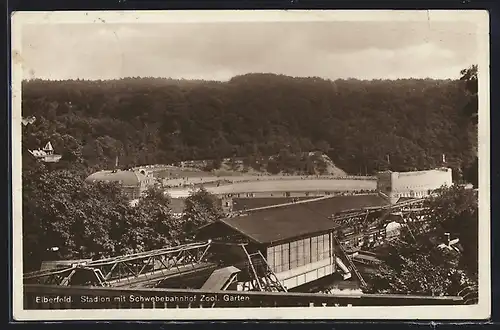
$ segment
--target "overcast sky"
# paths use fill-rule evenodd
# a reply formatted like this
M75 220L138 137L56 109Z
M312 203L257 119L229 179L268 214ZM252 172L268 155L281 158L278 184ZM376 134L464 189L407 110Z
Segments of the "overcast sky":
M211 80L226 80L235 75L256 72L266 72L298 76L317 76L331 79L344 78L374 79L417 78L458 78L460 70L478 62L476 25L465 22L350 22L298 22L186 23L132 24L40 24L23 26L22 39L23 78L68 79L109 79L125 77L152 77L193 78Z

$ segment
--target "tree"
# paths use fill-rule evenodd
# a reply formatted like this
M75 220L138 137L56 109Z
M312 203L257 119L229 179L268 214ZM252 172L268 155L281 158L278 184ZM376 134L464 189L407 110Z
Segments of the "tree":
M473 65L468 68L460 71L461 76L460 80L464 83L464 87L465 93L468 98L468 102L463 109L465 115L470 118L472 124L476 126L478 122L478 65ZM476 158L465 170L465 178L477 188L478 184L478 161L477 152L475 149L475 143L473 143L473 147ZM475 126L474 131L476 134L472 137L477 140L477 129Z
M192 237L194 230L200 227L218 220L224 217L224 213L221 205L221 201L215 196L210 193L204 188L200 188L200 189L192 191L189 196L185 201L185 206L183 218L185 232L188 237Z
M401 239L385 247L383 253L383 264L379 266L377 273L368 277L372 292L425 294L434 295L455 295L463 288L477 283L478 252L477 241L478 237L477 196L474 190L464 188L460 186L453 186L440 188L434 196L424 202L430 211L428 215L436 229L431 232L414 232L404 231ZM459 238L459 242L463 249L461 253L455 251L441 250L437 248L436 235L441 235L446 232L452 233L453 238Z
M69 229L70 238L66 243L72 255L81 258L97 258L114 256L118 254L116 244L120 241L121 237L114 235L114 227L122 227L128 213L129 203L118 185L98 182L99 183L83 183L77 192L73 197L73 205L66 204L71 207L73 211L72 220Z
M316 142L315 147L323 153L326 154L329 152L331 147L329 143L323 140L319 140L321 141Z
M478 157L476 156L473 162L465 169L464 178L473 185L474 188L478 188L478 178L479 180L478 171L479 167L478 166Z
M471 118L472 122L477 123L478 121L478 65L473 65L468 68L461 70L460 74L461 74L460 80L464 82L465 90L469 98L469 102L467 104L464 108L464 113Z
M131 221L128 225L125 233L126 241L126 246L136 247L132 250L144 251L178 245L180 242L182 234L182 222L174 217L170 205L170 197L166 195L162 189L155 187L150 187L140 198L133 211L133 217Z
M309 157L306 160L305 169L305 173L309 175L313 175L316 174L315 168L315 164L313 160ZM323 174L321 171L319 172L322 174Z
M49 171L45 168L39 168L32 171L23 172L23 256L26 269L37 269L43 259L54 258L46 253L53 247L60 248L58 257L67 259L80 258L89 258L114 255L117 237L112 237L112 228L117 221L120 226L128 207L128 202L117 185L101 183L91 184L85 183L81 177L68 170L53 170Z
M436 262L429 253L423 253L421 252L416 254L400 256L398 264L394 265L383 264L374 275L371 276L369 282L370 287L368 291L380 293L415 294L436 296L449 295L456 295L463 288L472 283L462 271Z
M278 162L274 159L269 159L268 163L267 161L266 171L272 174L277 174L280 172L280 168Z
M174 217L169 206L170 198L157 188L151 188L145 192L135 207L131 206L118 184L97 182L87 184L80 175L68 170L49 170L43 166L23 172L23 256L25 271L39 269L41 261L56 258L66 259L99 258L150 250L179 244L184 235L182 220ZM59 250L57 255L49 252L54 246Z
M229 158L229 166L230 170L234 171L238 170L238 166L239 167L237 163L235 158L234 157L230 157L232 158Z
M110 168L119 154L120 165L173 162L179 160L245 157L250 154L272 156L287 147L295 156L316 149L326 151L338 167L352 174L360 172L360 166L367 167L361 172L373 173L387 166L386 155L391 153L391 167L398 169L416 168L425 169L435 166L443 153L458 160L461 166L468 166L474 159L463 124L464 116L459 111L470 100L471 107L476 104L474 86L477 81L477 66L464 70L462 81L403 79L392 81L327 80L316 78L301 78L278 75L250 74L236 77L227 82L189 81L178 81L171 79L136 78L113 81L50 81L36 80L23 82L23 116L34 116L38 119L31 124L23 127L23 144L30 149L41 147L52 138L69 136L55 149L71 162L81 157L85 165ZM304 170L305 164L293 157L285 157L276 168L272 163L270 167L273 173L287 172L292 173Z
M478 266L478 239L479 235L478 216L478 199L477 192L471 189L467 189L461 186L453 185L455 186L442 188L436 191L436 196L432 197L426 201L426 205L432 212L430 216L438 223L442 226L443 230L451 233L455 235L459 238L464 250L461 263L466 270L473 276L477 276Z
M222 159L218 158L216 158L216 159L208 161L206 165L207 166L204 166L203 170L209 172L220 169L222 165Z
M217 170L221 168L223 161L224 160L219 157L216 157L212 162L212 163L214 170Z

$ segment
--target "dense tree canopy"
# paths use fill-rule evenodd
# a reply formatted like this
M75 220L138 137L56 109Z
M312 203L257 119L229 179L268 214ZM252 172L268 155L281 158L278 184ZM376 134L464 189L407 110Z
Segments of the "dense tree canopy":
M186 228L194 229L198 225L214 219L220 211L220 204L214 204L214 197L205 191L194 193L186 210L194 217L180 218L173 216L170 206L170 198L162 191L156 188L148 189L135 206L131 205L116 184L102 183L86 183L77 173L64 169L48 169L44 165L25 173L23 188L23 256L25 271L39 269L41 260L64 259L97 258L151 250L183 243L189 237L185 233ZM53 247L58 249L56 254L50 251Z
M465 114L471 117L472 121L477 124L478 120L478 93L479 89L478 82L478 65L473 65L468 68L461 71L461 75L460 80L465 83L465 89L469 98L469 100L464 109Z
M383 293L417 293L427 295L455 295L464 287L477 284L478 256L478 219L477 215L478 207L477 196L474 190L467 189L457 186L453 187L440 189L437 195L426 202L426 206L430 208L432 223L436 229L432 232L421 232L415 235L408 232L401 239L385 247L383 253L383 264L379 267L378 272L369 277L370 291ZM449 232L452 238L458 238L462 251L438 249L438 242L444 243L443 233Z
M371 285L370 291L381 293L415 294L439 296L446 295L455 295L466 286L475 284L469 278L464 271L456 268L452 266L443 264L439 259L444 259L446 256L437 256L437 251L434 255L427 251L418 251L397 257L394 256L402 252L396 250L389 256L384 259L393 261L381 266L376 274L375 273L369 281Z
M41 147L50 139L56 150L68 159L81 159L86 166L110 167L118 156L122 165L157 163L170 163L187 159L212 159L237 156L253 158L246 163L253 163L261 155L284 155L269 166L276 172L287 166L287 156L283 150L295 156L304 151L319 150L325 151L339 167L352 174L376 171L390 167L394 170L423 169L439 165L444 153L450 167L465 169L474 159L468 132L475 134L462 110L469 101L463 82L448 80L385 80L361 81L352 79L331 81L318 78L298 78L269 74L249 74L235 77L228 82L189 81L176 81L168 79L136 78L108 81L52 81L32 80L23 83L23 116L34 116L38 119L26 129L33 132L22 141L27 148ZM299 166L307 173L310 169L310 160L305 159ZM386 162L390 154L390 165Z
M84 183L82 178L67 170L54 170L48 171L43 168L24 176L23 191L23 232L24 259L26 268L36 268L41 259L50 258L46 252L49 248L55 247L59 249L59 258L84 258L111 255L117 253L115 243L122 239L121 225L132 219L128 203L116 185L98 183L91 185Z
M215 196L211 194L204 188L200 188L191 192L189 197L185 201L185 207L183 217L184 229L187 237L192 237L195 229L218 220L224 217L224 213L219 199Z
M468 98L468 102L463 109L465 115L470 118L472 129L468 129L476 132L479 117L478 116L479 109L478 96L479 87L478 82L478 65L473 65L468 68L461 71L461 77L460 79L464 84L465 91ZM467 181L471 183L477 188L478 184L478 164L477 145L473 145L473 151L476 156L473 162L465 170L464 176ZM468 135L473 140L477 139L477 134Z
M144 251L170 246L174 246L180 244L183 238L182 225L181 220L174 217L170 205L170 199L161 188L152 187L147 190L139 200L138 204L133 209L134 216L133 222L128 225L128 242L122 240L124 247L137 246L133 251L139 250Z
M459 238L461 244L464 248L463 254L461 260L461 266L473 276L477 276L478 264L478 240L479 236L478 199L477 191L457 186L439 189L438 195L426 201L426 205L431 210L433 219L439 224L443 231L449 232L454 237Z

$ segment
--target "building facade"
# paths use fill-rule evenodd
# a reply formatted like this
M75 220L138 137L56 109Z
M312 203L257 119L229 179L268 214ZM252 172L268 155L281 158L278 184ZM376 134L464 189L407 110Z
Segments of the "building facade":
M367 207L378 207L387 205L387 201L376 194L349 196L336 196L266 207L249 211L236 216L223 219L200 229L197 236L198 239L208 239L223 244L218 253L226 264L235 266L241 269L245 269L245 261L250 258L241 253L241 245L245 245L245 250L250 255L257 253L261 254L281 285L290 290L300 290L302 286L336 273L345 279L350 279L353 275L347 266L348 262L344 257L337 238L337 231L339 224L330 217L342 211L363 209ZM250 280L243 277L238 284L237 290L245 290Z
M267 246L266 253L267 262L283 285L288 288L295 288L334 273L336 269L336 255L334 249L333 231L329 231L324 234L317 234L299 239L293 239L283 243Z
M449 168L439 168L433 170L406 172L393 172L391 171L379 172L377 176L377 190L388 196L393 204L403 197L420 198L428 196L435 190L440 188L443 186L452 186L452 170Z
M45 146L43 149L28 150L37 160L48 163L54 163L59 161L62 157L62 155L55 154L51 142L49 141Z

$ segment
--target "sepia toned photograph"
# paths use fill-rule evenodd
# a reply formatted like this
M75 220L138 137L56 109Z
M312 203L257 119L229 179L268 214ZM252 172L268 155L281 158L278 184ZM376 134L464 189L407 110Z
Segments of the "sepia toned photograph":
M488 13L483 11L139 11L133 12L16 12L12 17L12 93L13 307L15 320L84 320L314 319L487 319L490 315L489 50Z

